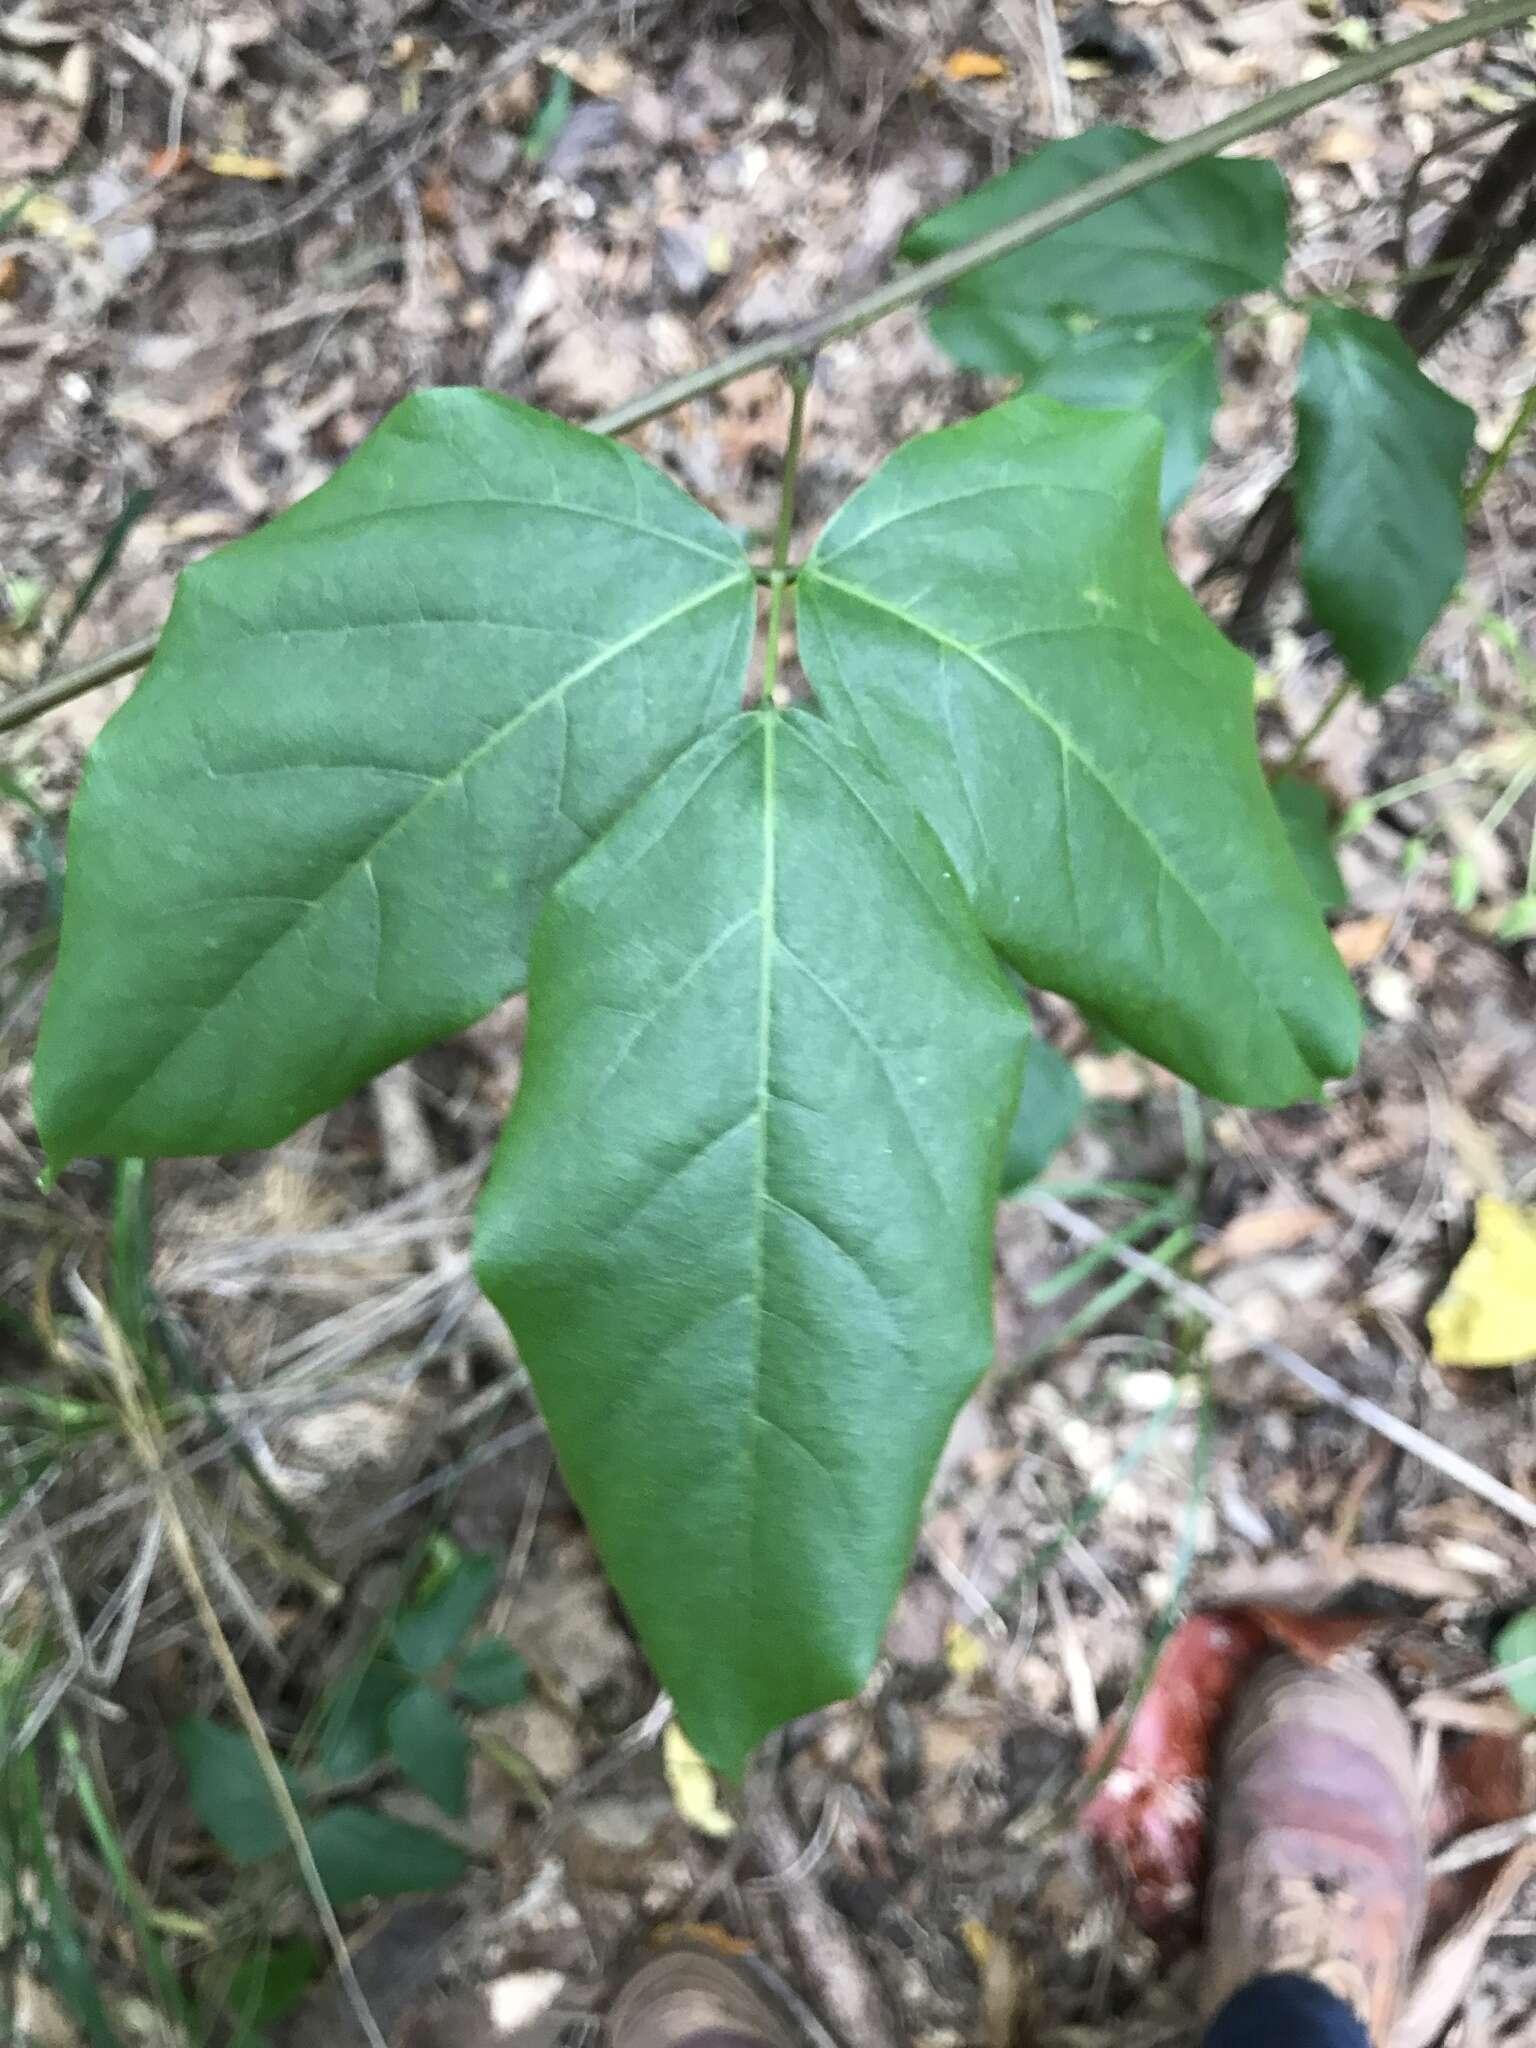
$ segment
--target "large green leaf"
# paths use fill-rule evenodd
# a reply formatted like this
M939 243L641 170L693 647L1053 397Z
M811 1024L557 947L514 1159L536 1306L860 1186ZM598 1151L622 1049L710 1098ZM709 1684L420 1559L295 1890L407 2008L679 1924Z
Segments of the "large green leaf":
M1190 491L1209 451L1211 426L1220 398L1215 349L1208 327L1178 321L1110 323L1078 335L1065 328L1062 348L1036 374L1025 377L1026 389L1078 407L1100 410L1145 410L1163 423L1164 437L1159 508L1166 519Z
M480 1204L475 1254L480 1280L517 1335L573 1492L693 1742L712 1764L734 1774L753 1742L777 1724L857 1688L869 1669L906 1562L922 1495L955 1410L991 1358L990 1223L1028 1021L990 959L936 843L905 801L819 719L753 712L699 743L553 892L534 941L525 1075Z
M1214 1094L1255 1105L1293 1101L1354 1064L1359 1008L1262 782L1253 729L1250 665L1207 621L1167 567L1157 532L1158 430L1145 416L1083 413L1028 396L901 448L832 521L797 582L802 660L828 712L914 799L942 838L992 940L1026 979L1069 995L1123 1038Z
M1418 647L1464 570L1465 548L1460 484L1474 435L1475 415L1422 373L1401 333L1390 323L1341 306L1319 305L1312 311L1297 393L1297 444L1294 491L1304 585L1317 621L1329 630L1352 677L1372 696L1406 675Z
M445 390L407 400L315 496L185 574L157 657L143 684L95 744L72 824L61 959L43 1027L37 1070L38 1123L55 1166L80 1153L191 1153L271 1143L393 1061L473 1020L522 983L528 937L544 890L680 751L739 705L754 609L752 577L740 545L706 512L629 450L487 393Z
M935 337L957 362L1001 375L1025 372L1051 352L1051 324L1041 317L1079 309L1106 320L1206 313L1224 300L1281 284L1286 251L1286 193L1276 166L1257 159L1206 158L959 280L940 295L931 315ZM1054 143L912 228L901 246L904 256L923 262L1159 148L1154 139L1131 129L1106 125Z

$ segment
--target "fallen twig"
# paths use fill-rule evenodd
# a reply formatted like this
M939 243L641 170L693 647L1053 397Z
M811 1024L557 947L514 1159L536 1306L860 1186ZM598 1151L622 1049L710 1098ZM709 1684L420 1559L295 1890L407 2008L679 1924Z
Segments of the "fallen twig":
M1504 1855L1536 1837L1536 1811L1466 1833L1450 1843L1434 1856L1428 1868L1432 1878L1451 1874Z
M1536 1504L1470 1461L1368 1398L1355 1393L1286 1345L1258 1335L1247 1335L1249 1347L1325 1401L1531 1529L1536 1530ZM1026 1191L1020 1198L1072 1239L1085 1244L1105 1243L1110 1256L1216 1326L1242 1328L1241 1319L1215 1295L1127 1245L1108 1242L1111 1234L1042 1188Z

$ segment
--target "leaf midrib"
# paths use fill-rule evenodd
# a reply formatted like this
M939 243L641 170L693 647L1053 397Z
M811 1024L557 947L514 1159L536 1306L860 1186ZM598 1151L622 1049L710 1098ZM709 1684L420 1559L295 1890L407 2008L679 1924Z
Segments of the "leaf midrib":
M1120 814L1147 847L1160 869L1175 883L1262 1005L1281 1025L1298 1060L1309 1074L1314 1067L1269 991L1257 981L1240 952L1231 943L1198 894L1105 772L1022 685L968 644L902 608L830 574L813 562L802 575L802 586L809 583L811 596L818 582L858 603L897 619L916 632L971 663L1012 696L1053 735L1064 756L1069 754L1103 790Z
M249 961L213 1004L204 1007L193 1027L170 1044L118 1107L113 1123L129 1112L172 1057L193 1042L226 1007L254 972L345 884L370 866L393 837L416 821L447 789L462 782L479 761L510 738L525 723L552 703L560 702L572 688L646 640L745 581L749 572L744 559L742 567L603 649L550 686L486 736L445 775L429 778L429 787L394 818L370 844L346 864L305 907L304 911L274 934Z
M751 1379L744 1461L748 1508L747 1550L745 1559L746 1597L742 1607L750 1635L756 1635L757 1565L761 1492L758 1447L760 1427L767 1421L762 1404L764 1317L766 1289L766 1217L769 1200L769 1117L773 1010L773 962L777 939L776 739L778 714L770 704L760 712L762 752L762 866L758 910L760 922L758 1024L759 1043L756 1082L756 1147L754 1159Z

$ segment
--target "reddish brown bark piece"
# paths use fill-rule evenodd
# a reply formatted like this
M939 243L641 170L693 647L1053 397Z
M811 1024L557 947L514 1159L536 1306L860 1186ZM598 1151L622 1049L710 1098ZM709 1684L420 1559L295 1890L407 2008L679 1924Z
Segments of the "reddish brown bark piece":
M1131 1917L1149 1935L1175 1945L1197 1934L1206 1866L1211 1778L1224 1728L1242 1687L1270 1652L1280 1648L1317 1665L1327 1665L1381 1626L1374 1618L1295 1613L1277 1607L1248 1604L1194 1615L1175 1631L1126 1729L1122 1716L1111 1722L1088 1758L1087 1771L1104 1777L1083 1812L1082 1824L1127 1895ZM1427 1923L1407 2006L1392 2048L1420 2048L1442 2028L1464 1990L1494 1919L1521 1876L1522 1856L1536 1864L1536 1843L1441 1878L1432 1887ZM1429 1830L1435 1846L1522 1814L1529 1804L1519 1736L1491 1732L1445 1747Z

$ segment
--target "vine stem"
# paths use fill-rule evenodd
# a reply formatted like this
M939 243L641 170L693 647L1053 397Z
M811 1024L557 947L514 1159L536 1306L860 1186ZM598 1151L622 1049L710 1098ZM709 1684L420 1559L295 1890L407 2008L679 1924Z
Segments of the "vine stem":
M590 430L607 436L623 433L756 371L810 358L827 342L858 331L1006 255L1019 251L1216 152L1279 126L1354 89L1383 80L1400 69L1527 19L1533 0L1483 0L1460 15L1394 43L1352 57L1316 77L1263 98L1127 164L1099 176L796 327L739 348L710 364L672 379L590 421ZM144 640L56 678L44 692L35 690L0 709L0 733L143 664L153 652L153 640Z
M764 709L773 710L784 595L789 582L788 559L794 524L796 486L803 436L806 404L812 376L812 366L809 360L789 363L785 372L791 393L791 412L784 457L779 508L770 564L770 595L765 647L762 698Z
M16 729L68 701L141 668L151 659L158 643L158 634L151 634L112 650L0 704L0 735Z
M1476 509L1489 487L1502 471L1519 441L1536 416L1536 381L1526 391L1508 428L1488 457L1483 469L1464 495L1463 513L1468 516Z
M1277 772L1280 777L1294 772L1354 689L1354 679L1347 675L1336 687L1312 723L1299 737Z

